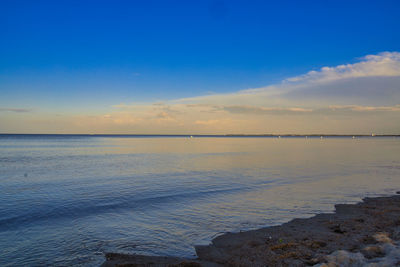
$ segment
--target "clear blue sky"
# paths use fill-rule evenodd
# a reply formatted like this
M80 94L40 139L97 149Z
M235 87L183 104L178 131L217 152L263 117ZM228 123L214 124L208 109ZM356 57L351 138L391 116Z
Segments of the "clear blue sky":
M207 94L232 92L248 88L255 88L278 82L285 78L302 74L310 70L347 63L352 63L360 57L385 51L400 51L400 1L236 1L166 1L35 1L1 0L0 7L0 107L31 108L45 107L50 109L66 111L77 110L81 111L100 110L119 103L142 102L173 99Z

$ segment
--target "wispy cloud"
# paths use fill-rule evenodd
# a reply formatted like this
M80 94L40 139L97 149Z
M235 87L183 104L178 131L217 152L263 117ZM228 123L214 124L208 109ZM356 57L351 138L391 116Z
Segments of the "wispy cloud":
M121 103L113 106L106 114L95 116L77 116L64 119L63 123L58 119L62 128L81 129L74 132L143 133L296 133L348 133L363 132L400 133L400 52L384 52L376 55L368 55L360 59L356 63L325 67L294 77L286 79L279 83L257 88L252 88L230 93L201 95L189 98L172 99L153 103ZM4 112L29 112L30 109L0 108ZM53 127L55 119L50 120L48 127ZM44 129L44 122L35 123Z
M17 108L0 108L0 112L8 112L21 113L25 113L33 111L31 109Z
M301 127L310 128L327 127L330 123L339 129L351 128L347 122L343 123L344 118L357 118L359 125L375 123L377 127L389 124L382 122L391 116L398 120L400 97L400 52L384 52L376 55L369 55L362 58L356 63L323 68L309 72L305 74L286 79L279 83L259 88L252 88L230 93L206 95L145 104L121 104L113 107L124 112L143 118L154 125L159 125L168 121L169 125L181 126L190 129L199 129L198 127L215 130L218 126L232 127L231 132L242 128L250 130L257 130L264 129L259 125L276 125L283 129L295 127L301 132ZM370 115L374 115L375 121L371 121ZM393 127L400 131L400 126ZM319 115L322 119L316 119Z
M272 115L276 115L297 114L308 113L314 111L311 109L303 108L291 107L287 108L283 107L262 107L246 106L242 106L238 105L236 106L224 106L220 107L221 109L231 113L244 114L267 115L265 114Z
M220 123L220 120L199 120L195 121L195 124L208 126L211 125L215 125Z
M380 112L400 112L400 105L390 106L369 106L347 105L342 106L340 105L334 105L323 108L300 108L296 107L276 108L261 107L245 106L221 106L217 108L231 113L240 114L268 115L300 115L321 114L325 114L329 113L331 114L347 112L347 114L351 114L351 112L365 113Z
M247 105L268 107L275 107L323 104L328 105L333 102L344 105L355 104L361 105L366 104L396 104L400 102L400 53L396 52L384 52L377 55L369 55L362 58L360 62L349 64L330 67L324 67L319 70L311 71L306 74L286 79L280 83L270 85L264 87L247 89L232 93L226 94L217 94L181 99L177 100L178 103L229 105Z
M311 71L303 75L298 76L286 79L284 82L294 83L303 82L326 82L343 79L365 77L377 77L400 76L400 53L396 52L383 52L376 55L369 55L361 58L361 62L353 64L348 64L331 67L324 67L317 71Z
M330 106L329 109L333 111L342 110L352 111L359 112L400 112L400 105L392 106L363 106L349 105L347 106Z

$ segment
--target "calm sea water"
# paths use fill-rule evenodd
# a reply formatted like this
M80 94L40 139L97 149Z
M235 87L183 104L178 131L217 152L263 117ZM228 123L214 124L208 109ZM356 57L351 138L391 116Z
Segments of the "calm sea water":
M42 136L4 136L0 137L0 266L70 265L97 266L103 262L105 252L139 253L157 255L194 256L193 245L209 243L212 238L224 232L253 229L285 222L295 217L308 217L315 213L333 211L333 203L346 203L359 201L361 197L392 194L400 189L400 138L307 138L287 138L157 137Z

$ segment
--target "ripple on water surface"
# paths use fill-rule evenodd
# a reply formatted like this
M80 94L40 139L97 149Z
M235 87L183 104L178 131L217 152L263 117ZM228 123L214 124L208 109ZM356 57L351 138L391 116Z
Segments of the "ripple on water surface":
M109 251L158 255L194 256L193 244L206 244L214 237L224 232L252 229L281 223L296 217L306 217L321 211L332 211L334 202L354 202L367 195L394 193L400 186L400 138L326 138L322 140L310 138L222 138L147 137L27 136L0 136L0 232L0 266L29 265L73 265L96 266L104 260L103 253Z

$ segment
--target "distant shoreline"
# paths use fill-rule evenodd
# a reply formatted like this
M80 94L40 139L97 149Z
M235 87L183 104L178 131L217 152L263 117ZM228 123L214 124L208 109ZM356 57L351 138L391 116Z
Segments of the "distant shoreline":
M274 137L278 138L293 137L307 138L334 137L348 137L352 138L379 137L400 137L400 134L222 134L218 135L199 134L32 134L10 133L0 133L0 137L7 137L16 136L21 137L25 136L30 137L38 137L42 136L55 137L115 137L189 137L187 138L194 137L198 138L211 137L221 138L226 137Z

